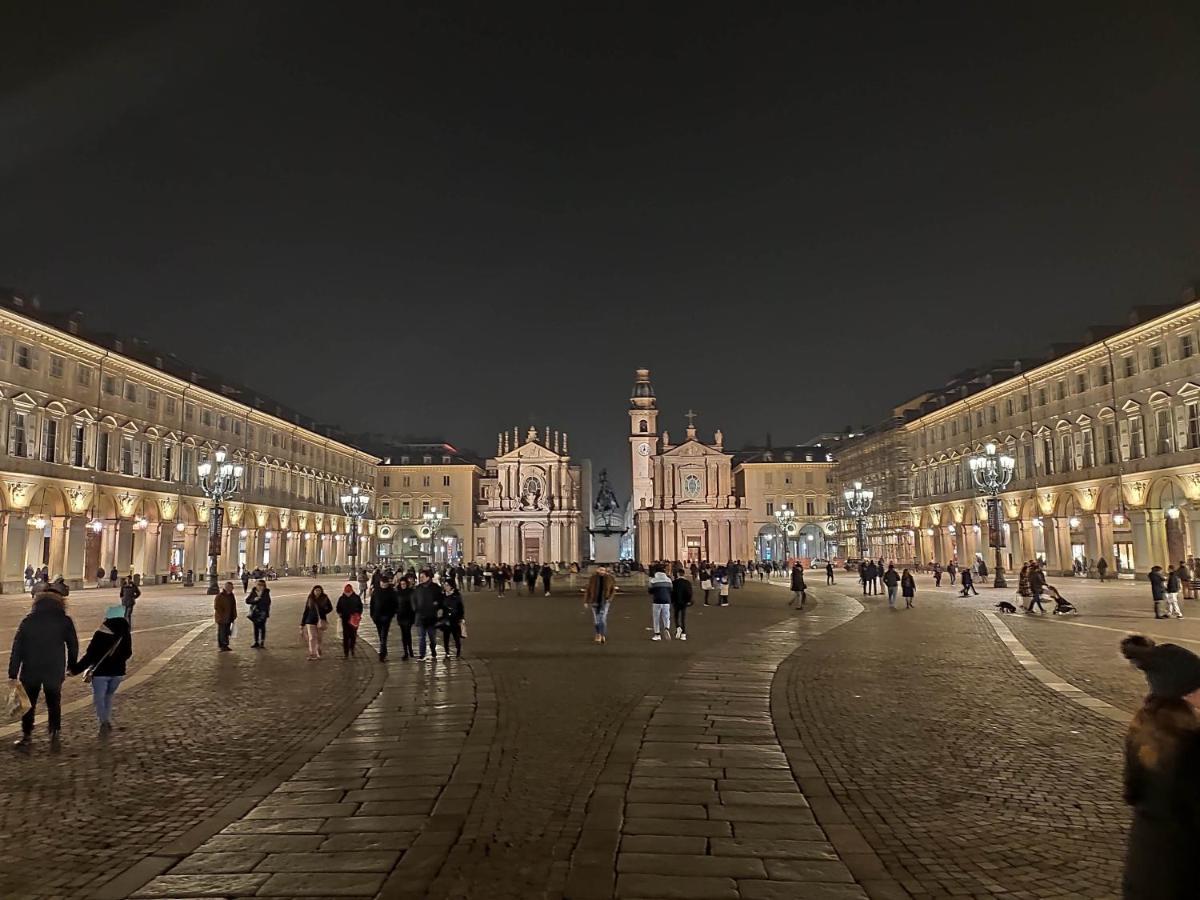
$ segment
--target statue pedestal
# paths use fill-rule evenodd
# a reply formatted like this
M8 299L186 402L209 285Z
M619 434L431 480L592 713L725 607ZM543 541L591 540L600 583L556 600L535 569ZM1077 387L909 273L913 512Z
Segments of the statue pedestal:
M593 540L593 559L594 563L611 564L617 562L620 558L621 545L625 530L606 530L590 530Z

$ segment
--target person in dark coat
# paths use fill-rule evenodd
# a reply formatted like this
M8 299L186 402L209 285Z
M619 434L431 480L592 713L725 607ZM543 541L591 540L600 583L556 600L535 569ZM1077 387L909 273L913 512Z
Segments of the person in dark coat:
M687 578L683 569L679 568L675 572L675 577L672 583L671 598L671 605L676 627L675 634L676 639L686 641L687 637L686 618L687 610L693 603L693 593L691 581Z
M442 630L444 655L448 658L450 638L453 637L456 651L456 657L461 657L462 641L462 626L465 621L465 607L461 593L456 582L451 580L443 585L443 597L442 601L444 613L437 626Z
M126 578L121 581L120 598L121 604L124 609L126 619L132 626L132 618L134 606L141 593L139 588L132 578Z
M406 575L401 578L397 589L398 603L398 611L396 617L396 622L400 630L403 648L403 661L414 657L412 638L412 628L415 622L414 589L413 579Z
M390 579L382 580L379 589L372 592L369 603L369 612L379 635L378 655L381 662L386 661L388 654L388 635L392 621L396 617L399 610L399 597Z
M1163 573L1161 566L1155 565L1147 575L1151 585L1155 619L1162 619L1169 617L1161 611L1165 600L1166 588L1166 577Z
M791 579L790 586L793 596L789 605L796 606L799 600L798 608L803 609L806 602L806 593L807 589L802 566L798 560L793 566L791 573ZM832 570L827 567L827 578L828 572Z
M100 735L105 738L112 731L112 707L115 694L126 673L127 661L132 657L132 640L130 626L124 616L122 607L115 606L108 609L103 624L94 634L83 657L67 667L72 675L76 675L93 667L91 684L95 711L98 719Z
M834 568L832 562L827 562L825 568L827 581L827 585L832 585L835 583L834 578Z
M217 627L217 635L219 651L230 651L230 635L233 624L237 616L233 582L227 580L223 590L214 597L214 617Z
M443 595L438 585L433 582L433 571L427 568L421 571L419 575L420 580L414 592L414 604L419 636L418 646L420 658L425 659L427 641L432 660L436 662L436 631L438 619L443 615Z
M45 694L51 747L57 750L61 728L61 691L68 667L75 665L78 657L78 640L73 622L66 612L63 598L53 591L48 590L38 594L33 602L31 611L21 622L14 637L8 668L10 685L19 679L32 705L21 719L22 736L14 745L17 750L28 751L31 742L38 695Z
M553 571L549 564L541 566L540 575L543 587L544 596L548 597L551 596L551 583Z
M241 576L244 592L249 590L249 584L251 577L249 569L244 567Z
M1124 798L1133 810L1121 891L1125 900L1181 900L1197 896L1193 847L1200 818L1200 717L1195 709L1200 702L1200 657L1175 644L1158 644L1144 636L1132 635L1120 642L1123 655L1146 675L1150 692L1130 725L1125 745Z
M117 569L114 565L109 572L109 579L111 587L116 587L118 583L119 574Z
M959 596L964 597L968 596L973 592L976 596L978 593L974 586L972 570L968 567L964 567L959 571L960 579L961 591Z
M915 595L915 578L908 569L904 569L900 579L900 584L901 592L906 604L906 608L913 608L913 602Z
M364 609L360 595L354 591L353 586L347 583L337 601L335 610L341 622L344 659L356 654L357 635Z
M254 641L251 648L265 649L265 639L267 631L267 621L270 616L272 599L270 591L264 580L258 580L245 601L249 608L248 616L253 626Z
M531 563L525 569L524 577L527 589L531 597L536 589L536 584L538 579L539 569L535 564Z
M888 606L894 608L896 597L896 593L900 580L900 574L896 571L893 563L889 563L886 570L881 576L887 590Z

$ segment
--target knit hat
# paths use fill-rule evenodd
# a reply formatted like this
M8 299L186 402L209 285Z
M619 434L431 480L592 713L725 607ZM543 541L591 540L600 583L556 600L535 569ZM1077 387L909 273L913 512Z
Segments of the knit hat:
M1152 695L1166 699L1180 698L1200 688L1200 657L1185 648L1169 643L1158 645L1151 639L1140 635L1132 635L1121 641L1121 649L1124 656L1145 674Z
M105 620L114 619L123 619L125 616L125 610L123 606L117 605L108 607L105 611L104 616Z

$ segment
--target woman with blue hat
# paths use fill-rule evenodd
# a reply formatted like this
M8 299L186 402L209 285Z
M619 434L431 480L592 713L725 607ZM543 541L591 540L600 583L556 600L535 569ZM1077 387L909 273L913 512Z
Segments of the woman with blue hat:
M85 683L90 682L92 688L94 705L102 738L112 731L112 709L114 696L126 673L126 663L132 654L131 631L122 605L115 605L106 609L104 622L94 634L85 653L71 668L72 675L85 672Z

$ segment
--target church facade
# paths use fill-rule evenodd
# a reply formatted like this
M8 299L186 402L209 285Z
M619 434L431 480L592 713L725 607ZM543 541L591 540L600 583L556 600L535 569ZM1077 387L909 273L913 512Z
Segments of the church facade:
M630 403L630 446L632 462L632 502L637 559L717 560L748 559L751 545L749 511L735 491L732 455L724 450L721 430L714 432L712 443L700 441L691 413L683 442L672 444L668 430L659 433L657 404L647 369L638 369Z

